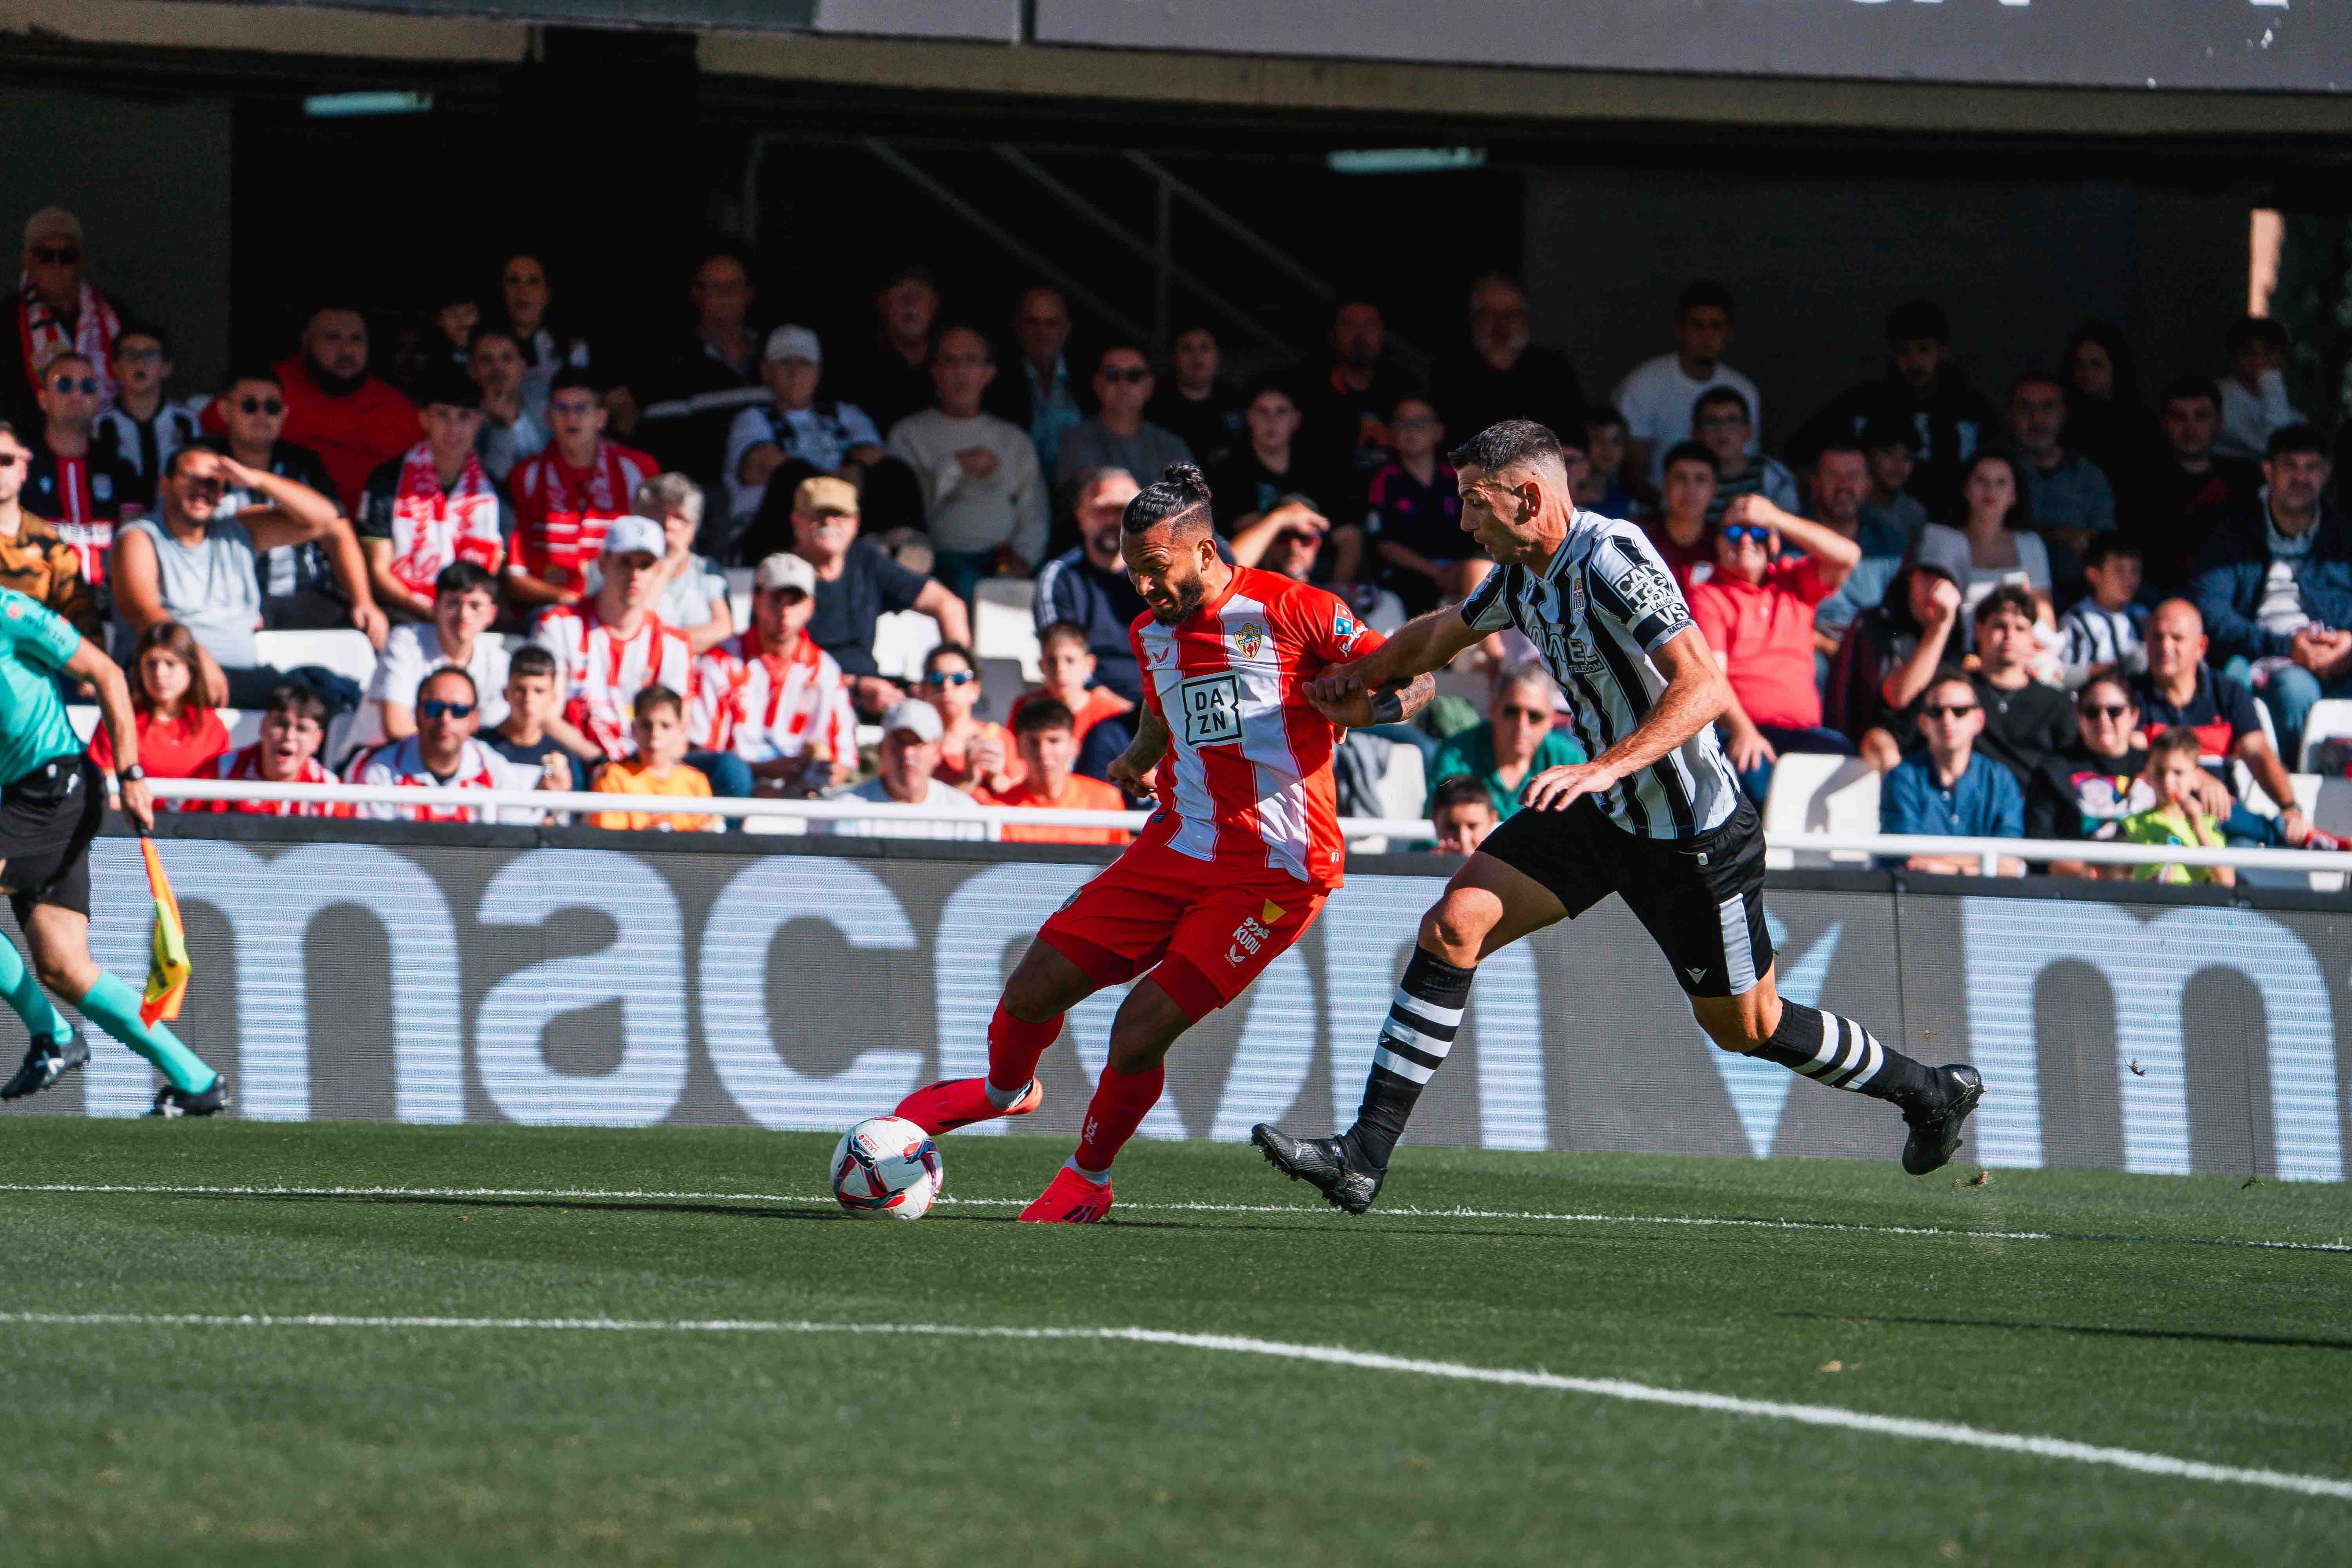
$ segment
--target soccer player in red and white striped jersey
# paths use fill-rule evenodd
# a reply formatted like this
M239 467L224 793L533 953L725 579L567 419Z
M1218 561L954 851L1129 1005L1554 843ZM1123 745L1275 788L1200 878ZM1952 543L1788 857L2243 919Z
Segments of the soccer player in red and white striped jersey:
M846 783L857 757L855 714L845 679L837 663L804 634L814 605L814 567L796 555L778 552L762 560L755 575L752 629L723 641L698 660L688 725L692 745L699 752L731 752L745 761L759 784L788 793Z
M569 369L555 377L546 407L551 444L511 469L507 481L517 520L507 571L507 593L525 605L576 605L583 599L588 568L602 551L604 532L614 519L628 514L639 486L662 471L653 457L604 438L607 415L598 388L583 372Z
M214 774L217 779L289 784L327 784L338 781L316 758L325 740L329 710L323 698L311 687L289 684L272 692L257 742L220 757ZM190 802L188 809L225 813L343 818L354 815L351 803L240 800Z
M1031 1222L1085 1223L1102 1219L1111 1206L1110 1163L1161 1093L1166 1049L1188 1028L1228 1003L1304 933L1344 873L1330 760L1342 728L1402 721L1427 703L1434 685L1426 674L1404 687L1316 703L1305 689L1327 667L1367 655L1382 642L1334 595L1267 572L1228 566L1217 553L1206 483L1192 465L1174 465L1129 503L1122 523L1122 557L1149 609L1130 628L1146 699L1135 742L1109 768L1113 782L1156 786L1159 806L1131 847L1044 925L1006 987L990 1027L987 1077L937 1083L908 1097L896 1112L934 1132L1034 1110L1043 1098L1034 1070L1069 1008L1097 990L1142 976L1116 1015L1107 1066L1087 1110L1077 1152L1021 1217Z
M656 571L667 544L660 523L632 514L612 521L597 561L602 580L595 596L576 607L557 607L542 613L533 628L533 639L555 658L557 685L563 719L614 760L635 754L630 710L639 689L657 683L695 701L694 657L688 635L661 622L651 607L661 589Z

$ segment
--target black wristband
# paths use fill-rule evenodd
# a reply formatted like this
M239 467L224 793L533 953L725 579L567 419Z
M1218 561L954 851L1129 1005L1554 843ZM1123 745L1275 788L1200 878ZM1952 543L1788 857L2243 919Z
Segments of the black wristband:
M1401 689L1384 689L1371 693L1370 707L1374 724L1394 724L1403 721L1403 695Z
M116 777L120 783L139 782L144 780L147 776L142 765L136 763L131 763L116 769Z

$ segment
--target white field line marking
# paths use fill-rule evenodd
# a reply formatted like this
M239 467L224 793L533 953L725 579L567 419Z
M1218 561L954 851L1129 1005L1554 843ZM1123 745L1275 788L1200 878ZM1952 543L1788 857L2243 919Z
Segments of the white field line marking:
M849 1334L1135 1342L1432 1376L1455 1381L1577 1393L1624 1401L1773 1419L2124 1468L2145 1474L2244 1484L2352 1501L2352 1481L2260 1468L2242 1468L2051 1437L1991 1431L1961 1424L1886 1416L1835 1407L1751 1399L1606 1379L1400 1357L1344 1348L1139 1328L1035 1328L735 1320L498 1319L422 1316L272 1315L0 1312L0 1324L106 1328L278 1328L600 1331L702 1334Z
M1473 1219L1580 1224L1607 1224L1755 1228L1995 1240L2116 1239L2352 1255L2352 1242L2313 1242L2185 1237L2067 1237L2053 1232L1891 1226L1812 1220L1417 1207L1384 1206L1377 1212L1386 1217ZM634 1189L441 1187L47 1184L0 1184L0 1193L315 1197L559 1198L656 1201L709 1201L824 1206L825 1195ZM1321 1216L1323 1210L1302 1205L1247 1205L1200 1203L1121 1203L1121 1210ZM935 1205L972 1207L1021 1206L1028 1200L941 1196Z

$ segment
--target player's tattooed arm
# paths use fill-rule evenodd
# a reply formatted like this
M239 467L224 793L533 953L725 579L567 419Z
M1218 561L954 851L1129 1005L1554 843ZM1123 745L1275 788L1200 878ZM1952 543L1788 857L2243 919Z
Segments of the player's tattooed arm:
M1434 677L1424 671L1401 686L1386 687L1373 694L1370 706L1373 721L1376 725L1405 722L1425 709L1435 694Z
M1360 728L1405 721L1425 708L1434 695L1434 676L1424 672L1405 679L1368 689L1360 685L1352 686L1335 696L1327 696L1322 682L1307 682L1304 690L1311 705L1333 724L1347 728Z
M1170 731L1164 719L1148 705L1139 710L1136 735L1129 746L1109 763L1106 772L1110 782L1129 789L1132 795L1142 795L1150 792L1152 772L1170 747Z

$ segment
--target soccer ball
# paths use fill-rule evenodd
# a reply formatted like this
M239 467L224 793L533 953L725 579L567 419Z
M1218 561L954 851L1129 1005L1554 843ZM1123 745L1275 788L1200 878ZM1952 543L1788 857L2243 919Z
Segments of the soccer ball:
M944 1166L930 1134L913 1122L890 1115L864 1120L847 1131L835 1148L830 1168L832 1191L842 1206L856 1217L920 1218L927 1213L943 1186Z

